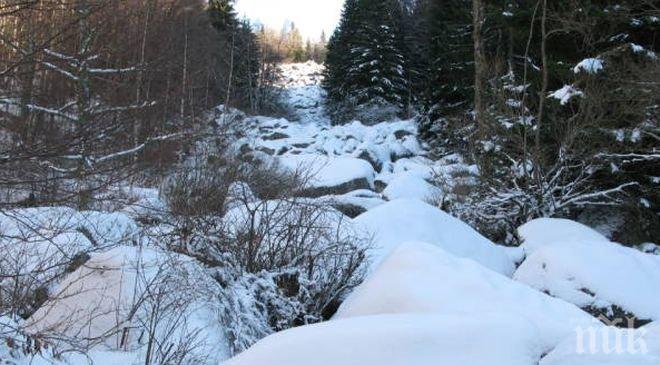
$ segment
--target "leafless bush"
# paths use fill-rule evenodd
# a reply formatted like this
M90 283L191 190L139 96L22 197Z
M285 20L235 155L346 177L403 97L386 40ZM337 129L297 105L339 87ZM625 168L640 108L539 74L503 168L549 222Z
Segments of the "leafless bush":
M303 171L288 173L277 166L239 163L237 168L228 168L231 164L225 163L223 168L204 168L206 182L201 187L220 190L207 195L220 199L206 202L201 196L184 203L194 202L195 206L188 208L184 217L174 215L166 224L172 226L156 240L166 245L168 249L194 257L214 271L214 276L222 290L218 300L223 324L234 351L241 351L272 332L329 318L350 290L360 283L365 272L366 251L369 245L369 238L353 226L350 220L331 207L314 200L296 197L304 185ZM177 197L177 202L185 200Z

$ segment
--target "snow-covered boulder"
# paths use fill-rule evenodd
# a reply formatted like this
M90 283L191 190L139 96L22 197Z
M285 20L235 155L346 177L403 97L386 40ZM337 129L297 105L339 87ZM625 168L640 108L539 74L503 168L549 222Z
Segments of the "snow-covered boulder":
M566 242L580 241L609 242L608 239L596 231L580 223L568 219L546 218L539 218L531 221L519 227L517 231L519 236L523 241L522 246L527 254L532 254L539 249L552 244Z
M544 333L547 342L544 346L553 346L572 333L577 326L589 326L596 321L586 313L572 305L546 295L492 271L471 260L456 257L435 246L423 243L407 243L398 247L363 284L356 289L343 303L334 318L339 319L370 315L416 313L462 315L471 318L480 318L486 314L523 317Z
M582 329L582 338L576 340L575 338L567 339L541 360L540 365L655 365L660 364L660 324L653 323L636 330L604 327L592 332Z
M370 190L357 190L346 194L329 196L319 198L319 202L324 202L338 210L347 216L354 218L362 214L367 211L372 209L385 203L380 194L377 193Z
M466 224L441 210L419 200L403 199L398 199L379 206L357 217L354 221L374 235L374 246L371 256L371 267L374 268L399 244L412 241L426 242L437 246L454 255L471 259L499 273L509 276L514 272L515 267L513 262L502 247L497 246Z
M23 242L37 242L46 241L57 235L83 233L95 246L102 247L112 245L132 243L136 239L139 229L134 220L124 213L108 213L92 211L79 212L73 209L65 207L42 207L40 208L31 208L6 211L0 214L0 235Z
M426 202L429 202L442 196L442 190L426 181L426 180L414 174L408 173L404 173L402 174L397 174L389 183L382 193L388 200L405 199L415 199Z
M360 317L334 321L292 329L269 336L223 365L255 365L259 364L278 365L420 365L536 365L546 349L542 346L544 334L531 323L518 316L484 314L479 317L407 314Z
M366 189L373 189L375 173L372 166L367 162L361 159L346 157L329 157L318 155L299 155L278 158L278 161L285 167L292 171L302 175L307 184L305 195L312 197L317 197L325 195L333 195L344 194L355 190Z
M176 347L177 341L194 341L196 348L191 350L210 356L217 361L227 357L226 340L206 296L217 286L199 265L187 257L153 249L122 246L94 255L86 264L67 276L60 284L46 303L25 322L24 328L27 333L58 339L75 339L76 345L91 349L141 351L150 339L165 345L169 343ZM148 327L156 332L150 335ZM60 345L66 346L66 341Z
M79 230L86 234L95 245L101 247L106 247L121 244L132 244L136 242L138 238L140 229L135 221L126 214L118 212L113 213L109 213L90 211L82 211L78 223Z
M514 278L524 283L581 307L596 315L604 315L610 319L623 318L631 314L640 320L660 320L660 257L604 240L589 241L585 240L571 240L543 246L535 250L522 264L515 273Z

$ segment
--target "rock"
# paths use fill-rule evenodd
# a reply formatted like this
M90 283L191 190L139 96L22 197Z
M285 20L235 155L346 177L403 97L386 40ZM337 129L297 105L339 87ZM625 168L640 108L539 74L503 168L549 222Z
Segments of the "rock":
M366 212L368 210L367 209L361 206L354 204L339 203L335 204L332 204L332 206L343 214L351 218L355 218L360 215Z
M604 240L595 235L596 240L585 240L583 235L561 233L561 228L574 227L560 221L555 227L545 224L547 236L569 237L564 241L546 241L545 245L539 246L526 258L516 272L514 278L530 286L571 303L594 315L604 322L622 321L627 327L627 317L633 318L637 326L653 321L660 321L660 293L657 289L660 282L660 257ZM579 232L593 234L593 232L581 230Z
M413 134L412 132L405 130L397 130L394 134L397 140L398 139L402 139L407 136L412 136Z
M283 133L278 132L274 132L274 133L262 137L263 140L280 140L290 138L290 136Z
M366 150L363 150L355 155L357 155L356 157L360 159L364 160L371 164L375 171L380 172L382 171L382 163L378 161L378 160L370 151Z
M324 186L312 187L306 188L302 190L301 196L306 197L314 198L319 197L330 195L340 195L348 193L356 190L367 189L372 189L372 185L367 178L358 178L338 185L332 186Z

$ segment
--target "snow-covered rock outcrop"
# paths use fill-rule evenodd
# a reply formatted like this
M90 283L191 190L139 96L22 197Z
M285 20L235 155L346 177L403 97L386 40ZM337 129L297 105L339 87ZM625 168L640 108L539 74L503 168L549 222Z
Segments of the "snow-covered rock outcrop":
M596 315L602 315L612 320L617 319L621 320L618 326L627 326L625 317L631 315L642 321L651 320L660 321L660 293L658 289L660 281L660 257L606 241L569 240L554 243L535 250L522 264L516 272L514 278L537 289L586 309Z
M530 221L518 228L517 232L522 241L522 247L527 254L532 254L536 251L547 246L564 242L578 242L582 241L603 242L609 242L608 239L593 229L582 224L568 219L546 218L541 218Z
M213 281L195 261L184 256L154 249L120 246L111 250L93 255L87 263L69 275L59 284L51 297L23 326L26 332L46 336L52 335L59 339L75 339L74 343L81 348L104 350L144 351L149 342L169 343L173 346L194 338L195 346L189 351L198 351L197 355L213 356L219 360L227 357L226 341L219 323L214 318L214 308L208 304L209 296L217 286Z
M423 243L407 243L397 247L383 262L371 276L347 298L334 318L341 319L362 316L386 314L416 313L462 315L468 317L479 317L486 314L518 316L528 321L541 331L547 341L544 345L550 348L569 335L579 326L586 327L595 323L592 317L573 305L546 295L492 271L469 259L460 258L452 255L438 247Z
M478 317L439 315L404 314L400 315L366 316L334 321L288 330L269 337L223 365L255 365L259 364L280 365L433 365L441 364L448 365L484 364L495 365L536 365L543 352L539 339L540 333L533 325L520 317L485 314Z
M457 258L429 244L411 243L399 247L378 269L344 304L335 318L329 322L285 331L266 338L244 353L229 361L226 365L250 365L267 363L273 365L322 364L343 364L434 365L439 363L451 365L478 364L517 365L535 365L543 355L572 334L577 325L601 327L587 314L570 304L546 296L487 269L470 260Z
M399 245L406 242L426 242L437 246L451 254L460 257L471 259L498 273L509 276L514 272L515 266L503 247L496 245L466 224L437 208L418 200L406 199L398 199L377 207L357 217L355 221L374 235L374 245L371 255L372 267L376 267L387 255Z

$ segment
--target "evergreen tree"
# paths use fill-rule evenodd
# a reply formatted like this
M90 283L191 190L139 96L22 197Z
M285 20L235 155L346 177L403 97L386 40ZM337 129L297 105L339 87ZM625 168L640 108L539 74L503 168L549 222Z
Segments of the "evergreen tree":
M346 86L348 83L345 77L348 71L350 59L349 50L355 39L356 30L360 20L358 9L358 0L346 0L342 12L340 23L331 37L328 42L324 83L323 85L327 92L328 100L332 103L338 103L346 97L347 93Z
M345 4L340 25L328 44L328 53L326 63L326 77L325 86L331 103L347 103L357 108L369 104L389 104L401 109L406 106L409 93L406 71L404 40L402 28L402 9L398 0L377 1L373 0L348 0Z
M221 31L228 31L236 27L237 17L232 0L209 0L208 8L208 12L211 19L211 23L216 30Z
M349 93L360 104L371 102L387 102L403 108L405 104L408 89L401 23L402 16L399 3L395 0L384 1L374 0L364 0L360 2L364 20L359 24L356 35L356 39L350 50L351 59L346 76L350 82Z

